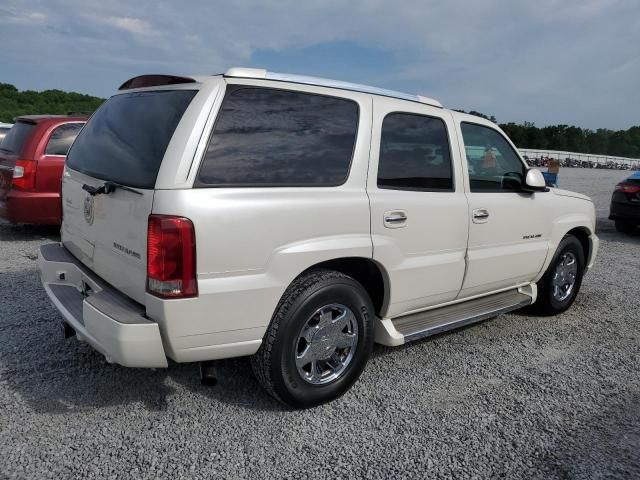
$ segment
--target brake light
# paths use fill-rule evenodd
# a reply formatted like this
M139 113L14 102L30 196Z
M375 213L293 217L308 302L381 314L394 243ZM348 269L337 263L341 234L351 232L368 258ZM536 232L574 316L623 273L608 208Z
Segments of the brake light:
M35 186L35 182L37 162L32 160L17 160L13 172L12 184L14 188L25 190L33 189Z
M632 193L630 194L640 193L640 185L624 182L622 182L617 185L616 184L615 190L618 191L626 193Z
M196 256L195 233L193 224L188 218L163 215L150 215L148 221L147 256L147 292L162 298L184 298L198 296L196 273Z

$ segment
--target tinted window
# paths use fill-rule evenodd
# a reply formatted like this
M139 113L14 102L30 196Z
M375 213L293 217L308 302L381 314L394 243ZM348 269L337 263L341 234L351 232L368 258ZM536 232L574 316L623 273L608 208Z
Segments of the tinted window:
M491 191L516 191L520 189L524 179L524 166L516 153L501 133L491 128L471 123L462 123L461 128L466 152L471 190L472 192Z
M3 140L0 146L3 150L11 152L17 155L21 154L27 139L35 125L31 123L21 122L19 121L11 128Z
M274 89L258 88L239 88L227 93L199 173L198 184L218 186L334 186L344 183L348 174L357 133L358 117L358 105L353 101L332 97Z
M383 188L415 190L451 190L453 186L449 142L445 124L441 119L406 113L393 113L386 116L383 122L381 136L381 144L377 183L378 187Z
M173 90L167 91L137 92L112 96L96 111L79 135L68 154L67 163L69 167L91 176L138 188L153 188L165 152L171 138L184 112L197 92L190 90Z
M68 124L60 125L52 132L46 147L45 154L50 155L66 155L70 147L83 125L82 123L70 123Z

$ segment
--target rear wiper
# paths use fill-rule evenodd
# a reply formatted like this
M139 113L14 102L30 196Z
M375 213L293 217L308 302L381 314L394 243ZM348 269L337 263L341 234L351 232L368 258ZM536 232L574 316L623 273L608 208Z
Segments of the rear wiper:
M90 196L95 196L101 194L107 194L113 193L116 189L120 189L128 191L139 195L143 195L143 193L137 190L114 182L108 181L99 187L95 187L87 184L83 184L82 189L88 192Z

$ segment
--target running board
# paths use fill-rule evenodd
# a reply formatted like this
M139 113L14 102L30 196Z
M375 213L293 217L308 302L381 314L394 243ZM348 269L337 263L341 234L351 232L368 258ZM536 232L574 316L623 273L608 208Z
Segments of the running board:
M451 305L396 318L383 320L381 325L387 332L378 339L385 337L392 342L381 341L380 343L391 345L406 343L437 334L456 328L482 321L526 306L531 304L533 298L515 289L504 292ZM401 337L403 341L397 342Z

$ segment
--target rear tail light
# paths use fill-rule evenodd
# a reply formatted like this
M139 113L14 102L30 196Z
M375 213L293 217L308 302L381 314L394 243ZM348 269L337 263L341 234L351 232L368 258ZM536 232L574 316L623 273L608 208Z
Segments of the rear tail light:
M15 166L14 166L12 183L14 188L25 190L29 190L35 188L35 182L37 162L32 160L17 160Z
M622 182L617 185L616 184L615 190L621 192L635 194L640 193L640 185L624 182Z
M194 297L198 294L196 274L196 256L195 233L193 224L188 218L163 215L150 215L148 221L147 256L147 292L162 298L181 298Z

